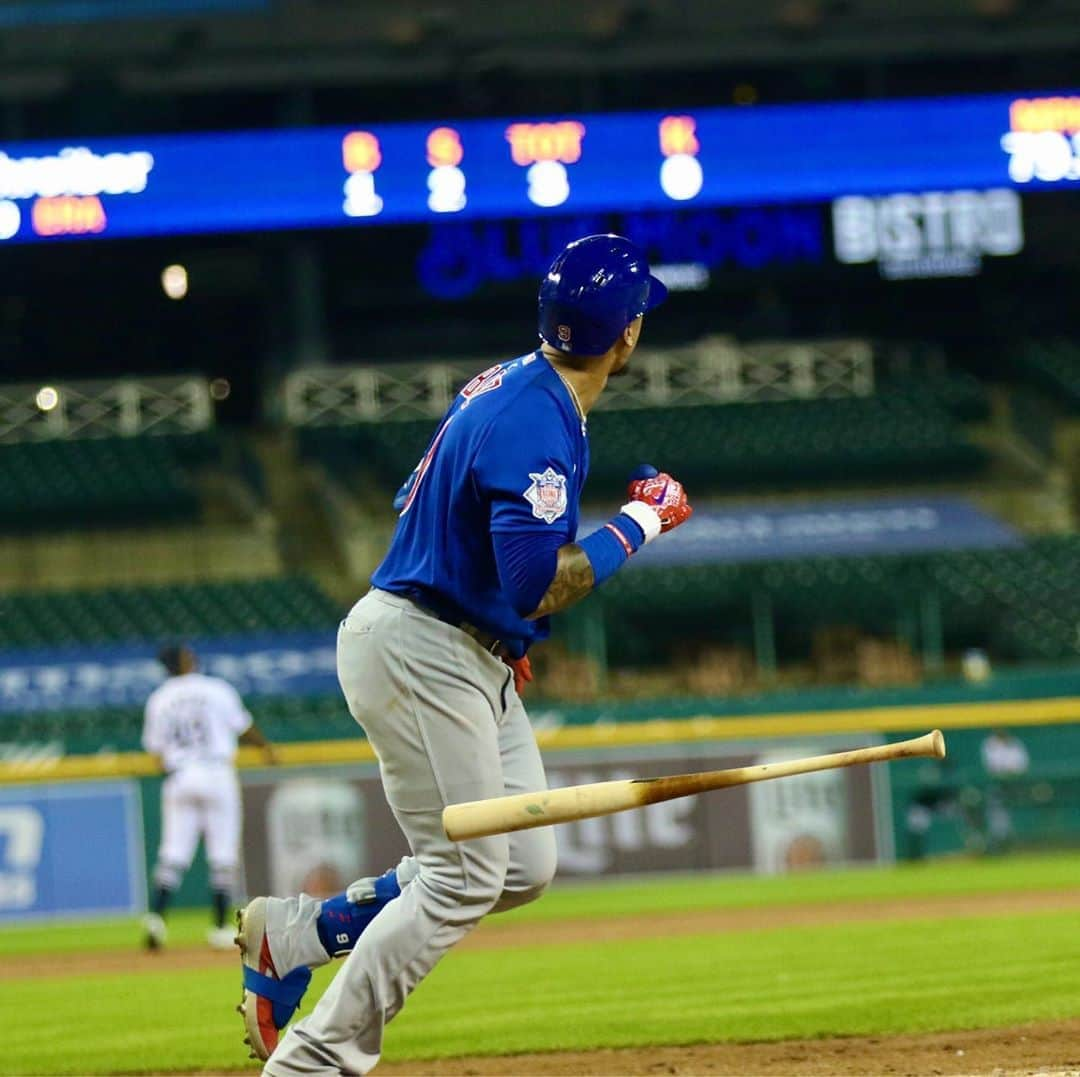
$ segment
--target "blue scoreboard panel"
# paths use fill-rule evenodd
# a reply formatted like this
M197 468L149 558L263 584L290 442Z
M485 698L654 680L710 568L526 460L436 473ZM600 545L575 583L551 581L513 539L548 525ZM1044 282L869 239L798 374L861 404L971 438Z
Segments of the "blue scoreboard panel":
M619 211L822 202L846 197L1009 188L1030 190L1080 185L1080 92L738 108L497 120L72 140L46 143L0 143L0 243L46 242L75 237L141 237L178 234L244 232Z

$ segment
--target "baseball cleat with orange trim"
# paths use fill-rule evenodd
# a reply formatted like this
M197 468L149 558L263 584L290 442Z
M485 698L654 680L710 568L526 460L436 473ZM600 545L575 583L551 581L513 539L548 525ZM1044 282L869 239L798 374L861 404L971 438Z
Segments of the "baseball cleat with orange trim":
M296 967L283 977L279 977L270 952L266 934L266 897L257 897L237 913L238 930L235 941L241 952L243 983L243 999L237 1008L243 1017L247 1034L245 1041L252 1049L252 1056L266 1061L277 1046L281 1032L295 1013L311 979L311 970L305 966Z

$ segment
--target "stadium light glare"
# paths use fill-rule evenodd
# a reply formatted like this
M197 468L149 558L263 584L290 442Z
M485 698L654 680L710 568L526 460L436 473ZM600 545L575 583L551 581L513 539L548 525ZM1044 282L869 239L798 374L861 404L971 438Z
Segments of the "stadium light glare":
M35 395L35 403L39 410L43 412L51 412L57 407L60 401L60 396L59 392L55 387L46 385L41 387Z
M185 266L178 264L173 264L165 267L162 272L161 277L162 288L166 296L175 301L180 301L187 296L189 288L189 281L188 272Z

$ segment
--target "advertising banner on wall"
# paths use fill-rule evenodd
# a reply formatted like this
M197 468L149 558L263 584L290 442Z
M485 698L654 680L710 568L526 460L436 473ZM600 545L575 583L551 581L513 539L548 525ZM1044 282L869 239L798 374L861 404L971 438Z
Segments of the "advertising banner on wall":
M156 659L157 646L152 644L120 645L9 652L0 673L0 713L107 706L142 706L150 692L162 682L166 673ZM335 638L336 628L320 632L311 631L193 641L203 672L228 679L244 696L273 695L317 695L337 692Z
M675 800L633 811L556 826L560 878L727 869L780 872L827 864L873 861L890 857L888 802L869 767L844 770ZM244 778L245 877L249 894L334 893L359 876L380 873L409 851L385 800L376 766L261 773ZM545 760L552 787L739 766L847 749L865 742L863 738L771 745L765 750L729 745L625 749L549 753Z
M135 912L145 906L145 876L138 788L134 780L90 783L10 786L0 788L0 922L36 917Z
M644 567L826 556L914 553L945 549L986 548L1021 545L1022 539L1015 530L963 498L944 496L902 496L851 501L819 501L803 504L736 506L695 511L693 526L673 532L665 541L642 549L627 569L631 571ZM582 520L581 533L603 524L600 518Z

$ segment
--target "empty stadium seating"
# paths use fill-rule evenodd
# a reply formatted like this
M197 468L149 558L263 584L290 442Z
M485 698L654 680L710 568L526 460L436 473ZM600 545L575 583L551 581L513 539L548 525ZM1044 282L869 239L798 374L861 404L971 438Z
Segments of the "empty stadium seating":
M147 639L213 637L268 631L283 631L334 626L342 611L310 580L299 576L265 580L58 592L29 592L0 595L0 649L139 641Z
M1059 401L1075 411L1080 410L1080 346L1069 340L1032 340L1025 342L1015 357L1015 365L1019 373L1033 384L1046 391Z
M921 602L931 601L940 620L945 644L951 648L986 645L996 657L1009 660L1076 659L1080 651L1080 535L1038 538L1023 547L860 558L827 557L736 565L710 565L630 571L618 574L601 593L609 626L609 649L614 661L642 661L661 644L666 625L671 645L702 631L748 631L754 596L766 599L780 626L849 623L871 630L894 632L900 619L918 620ZM620 631L618 626L634 626L646 618L649 632Z
M944 382L946 403L937 403L936 390L911 383L868 397L750 404L704 405L596 411L589 417L591 460L589 492L596 495L623 484L629 466L646 459L675 472L691 487L706 491L788 482L915 479L921 481L972 472L984 464L985 453L965 439L961 425L948 408L967 414L978 413L986 403L978 383L961 379ZM362 470L387 488L396 488L416 465L435 429L433 420L409 421L308 429L301 431L301 450L345 482Z
M627 472L627 461L648 460L675 472L689 486L710 490L787 482L916 479L970 472L985 460L982 451L965 441L960 427L944 409L915 393L888 393L869 397L739 405L599 411L590 416L591 479L592 484L621 486Z
M888 374L878 380L879 393L904 396L920 405L929 400L958 419L969 421L986 419L990 412L990 400L986 385L976 377L962 370L953 370L938 366L929 366L902 375Z
M396 489L412 470L423 453L435 429L435 422L428 420L409 421L306 428L299 430L299 448L304 457L319 463L334 477L346 485L362 473L386 489Z
M28 745L60 742L67 753L92 753L104 750L131 751L139 749L143 719L143 707L106 707L38 712L22 715L0 716L0 743ZM247 703L259 728L271 739L279 742L346 738L362 736L361 731L349 714L340 694L311 697L268 697L248 699Z
M1080 654L1080 535L1038 538L1023 547L860 558L823 557L801 560L634 570L618 574L598 595L608 629L608 653L614 664L647 663L672 657L717 628L751 645L751 607L763 598L781 633L831 624L855 624L869 631L894 632L905 613L915 622L924 596L933 595L948 649L982 645L998 660L1076 660ZM50 643L86 643L135 638L332 626L340 610L307 579L294 578L235 584L12 596L0 599L0 647ZM138 747L142 718L140 707L104 707L7 716L0 720L0 743L61 742L67 751L129 750ZM275 740L309 740L361 736L337 693L323 696L252 697L247 702L263 730Z
M211 431L198 434L25 442L0 446L0 529L9 532L192 519L197 514L199 501L193 482L193 471L216 456L219 444Z
M992 642L1001 657L1016 659L1059 659L1080 657L1080 536L1052 536L1033 540L1027 548L992 551L971 551L938 560L931 568L951 605L959 609L965 601L970 612L985 611L993 623Z

